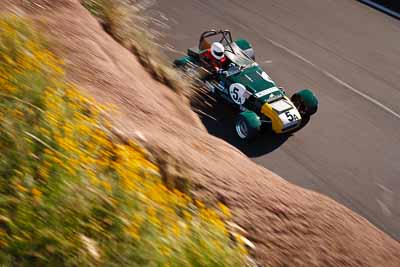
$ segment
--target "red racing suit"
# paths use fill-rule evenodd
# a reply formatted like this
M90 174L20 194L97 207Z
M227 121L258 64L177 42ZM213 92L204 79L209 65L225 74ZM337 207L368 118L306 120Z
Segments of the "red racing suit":
M224 56L219 60L214 57L211 52L211 49L208 49L207 51L201 54L201 57L209 64L210 64L214 71L216 72L225 66L226 62L227 61L225 56Z

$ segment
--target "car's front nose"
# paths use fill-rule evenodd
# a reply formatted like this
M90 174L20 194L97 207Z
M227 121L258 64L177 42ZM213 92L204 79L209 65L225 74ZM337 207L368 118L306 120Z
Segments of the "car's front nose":
M271 119L272 125L272 130L278 134L287 132L299 126L301 122L301 116L297 110L292 104L293 103L289 102L285 98L282 103L278 102L282 100L280 100L274 103L264 103L261 109L261 113ZM288 106L285 108L280 108L284 104Z

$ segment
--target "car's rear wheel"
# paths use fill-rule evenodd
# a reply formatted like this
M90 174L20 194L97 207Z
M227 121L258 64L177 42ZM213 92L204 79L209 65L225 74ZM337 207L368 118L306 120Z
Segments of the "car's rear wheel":
M236 133L240 139L245 140L250 140L257 136L260 130L261 123L257 115L253 112L249 111L246 111L241 113L238 117L236 121L235 126Z

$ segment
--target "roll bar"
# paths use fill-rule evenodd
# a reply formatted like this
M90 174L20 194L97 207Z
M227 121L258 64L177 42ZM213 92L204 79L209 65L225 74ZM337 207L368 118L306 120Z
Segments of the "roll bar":
M207 38L218 35L221 35L220 43L221 42L225 40L232 50L233 52L233 48L231 46L232 41L233 43L231 32L228 30L217 30L219 31L213 30L210 30L203 32L200 37L199 44L199 50L203 50L207 48L209 48L210 44L206 41ZM207 46L209 47L204 47Z

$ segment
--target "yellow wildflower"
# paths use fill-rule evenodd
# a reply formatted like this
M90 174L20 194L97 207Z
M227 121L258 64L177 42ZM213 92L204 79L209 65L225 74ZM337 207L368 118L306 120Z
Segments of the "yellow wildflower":
M36 188L32 188L32 190L31 191L33 196L36 201L40 201L41 200L42 192L40 191Z
M160 246L160 250L162 254L162 255L167 256L169 256L171 252L171 248L167 246L163 245Z
M228 207L227 207L223 204L222 203L218 203L220 209L224 215L225 216L229 218L231 217L231 213Z
M203 209L205 207L203 203L201 201L197 200L195 202L197 206L201 209Z
M180 234L180 228L178 224L174 224L172 228L173 234L176 236L174 237L178 237Z
M192 215L188 212L185 210L183 212L184 217L186 221L191 221L192 219Z
M132 237L137 240L141 239L140 238L140 236L137 228L133 225L131 226L127 229L127 233Z
M111 183L109 183L105 181L104 182L103 180L102 185L104 188L105 189L109 192L111 192L112 188L110 184Z
M17 184L16 187L16 188L19 192L24 193L28 191L28 189L27 189L23 186L21 184Z

